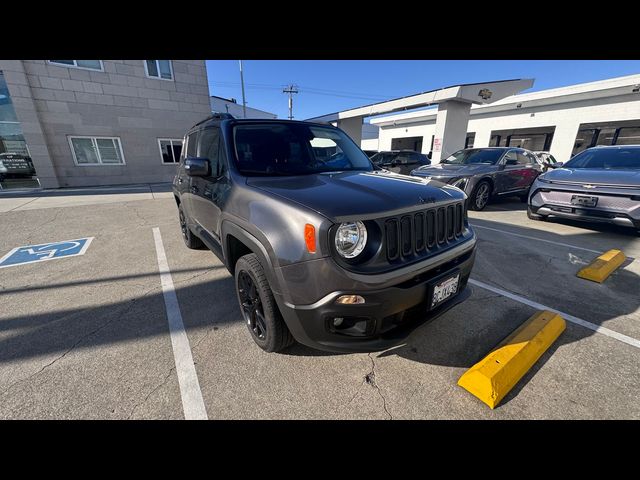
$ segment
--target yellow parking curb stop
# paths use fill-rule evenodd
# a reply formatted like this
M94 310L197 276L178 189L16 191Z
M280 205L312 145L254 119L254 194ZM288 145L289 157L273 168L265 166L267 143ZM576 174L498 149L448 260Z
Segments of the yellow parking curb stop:
M470 392L493 409L526 373L566 328L565 320L559 315L553 312L545 310L536 313L497 346L485 357L464 373L458 381L458 385Z
M596 282L601 283L624 262L626 258L623 252L616 249L612 249L602 254L588 266L580 270L577 274L578 277Z

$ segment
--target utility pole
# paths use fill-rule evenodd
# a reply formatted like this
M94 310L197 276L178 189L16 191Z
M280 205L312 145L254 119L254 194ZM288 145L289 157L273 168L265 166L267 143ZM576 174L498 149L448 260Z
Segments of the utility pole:
M298 90L296 85L290 84L290 85L286 87L283 89L283 93L287 93L289 96L288 104L289 108L289 120L293 120L293 94L297 94Z
M243 113L243 118L246 118L246 108L245 91L244 86L243 71L242 60L239 60L240 71L241 85L242 93Z

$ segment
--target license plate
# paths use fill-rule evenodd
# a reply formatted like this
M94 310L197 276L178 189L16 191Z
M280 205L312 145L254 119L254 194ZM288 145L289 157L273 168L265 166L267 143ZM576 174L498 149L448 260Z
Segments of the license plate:
M458 293L458 291L460 276L459 272L442 280L441 280L433 286L433 291L430 303L430 309L433 309L453 296Z
M571 204L576 205L588 207L595 207L598 201L598 197L590 196L573 195L571 198Z

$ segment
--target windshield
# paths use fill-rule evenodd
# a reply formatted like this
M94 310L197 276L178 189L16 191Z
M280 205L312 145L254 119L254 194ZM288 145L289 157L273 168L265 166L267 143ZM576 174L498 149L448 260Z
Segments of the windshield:
M461 150L454 153L442 161L440 163L447 164L496 164L505 150L497 149L467 149L465 150Z
M588 149L578 154L565 164L563 168L579 168L602 169L640 169L640 148L595 148L593 149Z
M234 138L238 169L242 174L250 176L255 175L264 176L301 175L335 171L372 171L373 167L367 155L342 131L332 128L291 123L264 123L262 124L242 124L234 127Z

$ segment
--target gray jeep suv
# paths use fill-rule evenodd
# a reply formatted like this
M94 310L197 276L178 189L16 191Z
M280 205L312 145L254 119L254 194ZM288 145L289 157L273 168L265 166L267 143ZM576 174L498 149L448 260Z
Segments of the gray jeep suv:
M173 186L184 241L189 248L208 247L221 259L234 278L241 313L255 342L266 351L279 351L295 341L328 351L377 351L402 343L412 330L470 296L466 285L474 262L476 238L467 221L464 192L446 184L375 170L367 156L342 130L330 126L304 122L277 120L238 120L224 113L202 121L188 132Z

